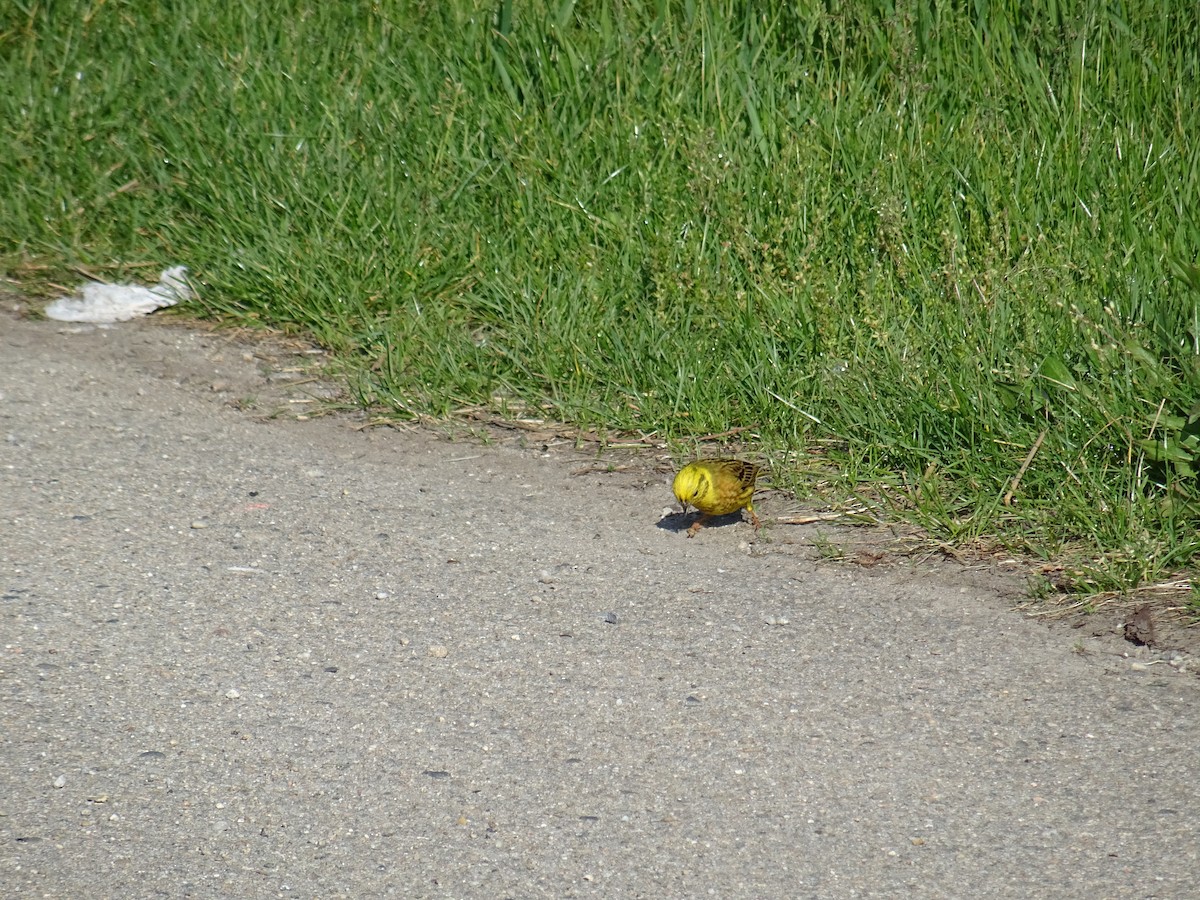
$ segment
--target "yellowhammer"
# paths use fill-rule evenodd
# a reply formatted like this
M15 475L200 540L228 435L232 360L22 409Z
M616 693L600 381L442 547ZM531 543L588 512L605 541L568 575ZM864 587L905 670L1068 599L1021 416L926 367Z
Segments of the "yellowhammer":
M729 514L744 508L748 511L755 529L760 528L760 523L751 502L760 468L752 463L730 458L696 460L683 467L673 479L673 493L683 506L685 515L690 504L702 514L688 529L688 537L693 537L710 517Z

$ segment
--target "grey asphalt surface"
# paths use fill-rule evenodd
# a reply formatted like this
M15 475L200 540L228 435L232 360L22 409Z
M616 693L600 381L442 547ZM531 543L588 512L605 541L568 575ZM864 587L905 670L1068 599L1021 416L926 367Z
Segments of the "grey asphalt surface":
M980 583L917 570L869 571L812 560L801 528L725 524L689 540L661 511L672 502L668 480L576 471L572 453L453 443L428 433L356 428L354 419L263 421L222 401L265 380L253 359L222 337L138 322L104 330L0 317L0 894L7 897L1001 897L1180 898L1200 896L1200 696L1195 678L1162 665L1134 667L1110 648L1084 653L1070 632L1030 621Z

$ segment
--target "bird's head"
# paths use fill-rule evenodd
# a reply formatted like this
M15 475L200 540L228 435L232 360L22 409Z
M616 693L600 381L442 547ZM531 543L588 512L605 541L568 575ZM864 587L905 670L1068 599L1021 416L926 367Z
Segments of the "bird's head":
M682 505L684 514L700 493L705 477L703 471L694 465L690 464L682 469L675 477L673 483L673 491L676 498Z

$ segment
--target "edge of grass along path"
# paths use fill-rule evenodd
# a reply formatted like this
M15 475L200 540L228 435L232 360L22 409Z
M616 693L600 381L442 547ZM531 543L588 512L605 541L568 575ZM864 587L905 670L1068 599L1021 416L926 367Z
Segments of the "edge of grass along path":
M990 541L1050 559L1077 559L1075 586L1103 591L1142 584L1194 567L1200 518L1195 470L1200 434L1200 142L1200 14L1193 4L1052 4L1034 13L1018 3L901 5L696 3L287 4L55 4L0 12L0 259L8 277L32 292L78 281L78 266L114 280L150 280L166 265L188 264L199 294L187 313L308 334L338 353L360 398L401 416L442 415L482 403L501 413L534 409L584 428L647 434L677 446L733 430L769 458L818 445L837 474L819 489L850 493L867 483L943 542ZM811 491L804 473L781 464L773 475L780 487Z

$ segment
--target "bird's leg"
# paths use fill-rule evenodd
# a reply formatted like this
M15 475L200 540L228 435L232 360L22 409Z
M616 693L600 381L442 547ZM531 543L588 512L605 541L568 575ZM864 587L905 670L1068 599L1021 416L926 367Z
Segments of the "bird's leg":
M751 506L747 504L746 510L750 515L752 524L756 532L761 529L761 523L757 515Z
M687 537L692 538L702 528L710 516L706 514L701 514L693 524L689 528L687 532Z

